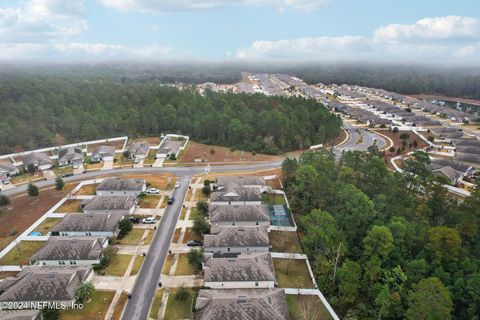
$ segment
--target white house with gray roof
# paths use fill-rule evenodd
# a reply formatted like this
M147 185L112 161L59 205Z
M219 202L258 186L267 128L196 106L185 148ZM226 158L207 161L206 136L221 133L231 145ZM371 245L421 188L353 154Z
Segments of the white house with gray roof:
M128 196L96 196L90 199L83 200L80 206L86 214L90 214L107 213L118 214L122 215L133 214L137 203L137 197L132 195Z
M210 198L211 204L220 205L260 205L262 200L260 188L247 188L235 182L230 182L224 186L218 187L216 191L212 192Z
M77 147L69 147L67 148L61 149L58 154L58 162L59 166L70 166L68 165L76 166L80 166L83 162L84 161L82 149Z
M262 205L209 205L209 217L210 223L214 226L270 226L270 218L268 205L260 204Z
M112 146L100 146L92 150L91 161L96 162L113 161L115 157L115 148Z
M4 179L8 178L13 175L18 174L18 169L12 164L8 162L0 162L0 181Z
M65 237L50 237L45 245L36 253L30 258L30 263L41 266L73 266L78 265L89 266L100 263L102 256L103 249L108 246L108 242L107 238L77 237L72 239Z
M135 142L130 145L127 150L129 153L131 158L134 159L145 159L147 156L149 152L150 147L148 143L144 142Z
M90 214L81 213L77 214L69 214L64 217L61 222L51 229L51 236L83 237L84 236L101 238L104 237L115 237L118 233L118 223L123 219L123 215L117 214Z
M129 195L137 196L141 193L146 192L146 183L144 179L133 179L113 178L109 178L104 180L97 186L96 191L97 195L106 196L108 195L112 196L116 196Z
M31 154L24 155L22 159L23 164L26 170L27 168L28 170L29 165L33 165L36 169L41 170L47 170L53 167L53 162L47 154L43 153L29 153Z
M255 252L269 252L270 247L268 233L268 227L263 226L247 227L214 227L211 228L211 233L204 236L204 251L207 253L226 253L230 252L232 253Z
M263 177L251 176L220 176L222 177L217 177L215 184L216 188L221 188L228 185L230 183L236 183L241 185L246 188L261 188L265 187L265 181Z
M240 289L218 290L200 290L196 300L194 316L194 320L214 320L237 319L260 320L290 320L287 302L284 289L276 288L274 289Z
M30 305L36 302L45 302L68 303L75 302L76 292L77 287L84 281L90 281L93 277L94 273L90 266L43 267L37 266L29 266L24 268L14 277L9 277L0 282L0 302L13 302L26 304Z
M205 287L216 289L260 288L274 288L276 279L273 263L270 253L264 252L258 253L245 253L233 255L228 253L226 256L218 255L214 255L206 258L203 266L204 274Z

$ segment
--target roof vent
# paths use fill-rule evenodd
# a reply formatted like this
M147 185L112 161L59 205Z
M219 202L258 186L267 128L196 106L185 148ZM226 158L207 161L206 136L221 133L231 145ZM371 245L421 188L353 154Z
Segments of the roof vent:
M247 301L247 300L246 296L238 296L238 303L246 303Z

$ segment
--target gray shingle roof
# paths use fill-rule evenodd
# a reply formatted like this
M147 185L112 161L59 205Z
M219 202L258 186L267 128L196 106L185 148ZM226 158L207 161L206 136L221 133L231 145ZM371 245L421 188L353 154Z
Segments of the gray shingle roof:
M233 205L211 205L209 208L209 215L211 223L226 221L266 221L270 221L269 209L267 205L239 205L241 206Z
M195 307L196 311L194 317L197 320L223 320L227 319L250 320L286 320L290 319L284 290L277 288L275 289L249 289L215 290L200 290L197 298Z
M208 282L221 282L244 281L275 281L275 273L272 259L270 253L245 253L239 255L235 258L223 258L210 257L205 261L204 268L205 275L204 279Z
M128 147L128 153L129 151L131 155L147 155L150 147L148 143L144 142L135 142Z
M67 214L59 224L52 228L51 232L74 231L84 231L88 232L103 231L110 231L114 232L117 228L118 223L122 218L122 214Z
M137 191L141 192L145 183L145 179L130 179L114 178L106 179L99 184L96 189L98 191Z
M164 153L162 154L171 153L177 153L181 147L185 140L173 140L169 138L166 138L159 147L157 154Z
M25 166L28 166L29 164L33 164L36 166L40 166L50 164L52 164L52 161L47 154L43 153L31 153L24 156L23 155L22 161Z
M211 202L218 201L261 201L261 193L259 188L246 188L239 184L234 182L231 182L226 185L220 188L216 191L211 194Z
M13 278L8 278L0 283L0 301L55 301L70 300L74 299L77 286L86 278L91 271L91 267L84 266L70 267L65 266L59 267L43 267L30 266L26 267Z
M112 146L99 146L92 151L92 157L102 157L115 156L115 148Z
M83 153L81 149L79 148L73 147L69 147L59 151L58 158L59 162L66 162L71 161L69 162L78 161L83 161Z
M453 140L453 143L456 147L461 146L467 146L476 147L480 147L480 140L476 139L455 139L457 140Z
M220 186L225 186L232 182L235 183L245 186L246 185L255 185L264 186L266 181L262 178L264 177L246 176L226 176L222 177L218 177L217 180L217 185Z
M213 227L210 234L204 236L204 245L206 248L211 247L260 247L269 246L269 239L266 225L265 227Z
M50 237L45 245L36 253L30 258L30 261L47 260L96 260L100 259L103 248L101 243L104 243L105 239L101 239L86 237L77 237L73 238L63 237Z
M131 209L136 203L136 196L95 196L94 198L85 200L81 203L84 211L93 210L123 210L127 211Z
M455 181L462 177L462 173L456 170L449 166L444 166L446 167L440 167L442 168L432 170L432 174L439 176L442 176L450 180L451 181Z
M469 170L470 166L453 160L447 159L432 159L431 163L429 167L432 170L439 169L439 168L448 166L454 169L463 173L465 173Z

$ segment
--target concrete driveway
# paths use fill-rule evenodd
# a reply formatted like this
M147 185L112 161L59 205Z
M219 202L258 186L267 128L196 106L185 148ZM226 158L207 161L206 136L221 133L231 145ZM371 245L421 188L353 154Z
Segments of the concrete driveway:
M55 179L56 177L56 175L54 171L52 170L44 170L43 173L44 177L46 180Z
M112 170L113 168L113 162L114 164L113 160L108 160L103 162L103 166L101 170Z
M79 168L74 168L73 171L74 175L76 175L83 174L84 168L83 164L79 166L77 167Z
M139 162L138 163L134 163L133 167L136 168L140 168L144 166L144 159L139 159Z

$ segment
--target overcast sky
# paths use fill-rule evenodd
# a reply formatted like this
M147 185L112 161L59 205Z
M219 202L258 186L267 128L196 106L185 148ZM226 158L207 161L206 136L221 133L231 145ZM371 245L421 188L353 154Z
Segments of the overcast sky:
M159 60L260 61L342 61L421 62L451 64L480 64L480 0L245 0L7 0L0 0L0 60L47 61L54 62L128 60Z

